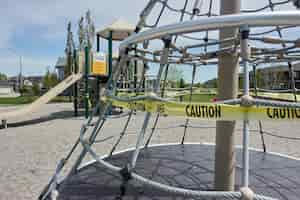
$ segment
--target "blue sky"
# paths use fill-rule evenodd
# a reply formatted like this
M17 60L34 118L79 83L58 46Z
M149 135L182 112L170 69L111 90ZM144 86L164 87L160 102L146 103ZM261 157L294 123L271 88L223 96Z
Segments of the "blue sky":
M126 1L114 0L107 1L99 0L84 0L86 1L66 0L2 0L0 10L1 15L0 24L0 71L10 75L16 75L19 70L19 56L23 57L23 70L26 75L33 75L44 74L49 65L52 70L58 56L63 56L64 52L66 36L66 27L69 20L73 23L73 31L77 34L77 22L81 15L84 15L88 8L91 10L95 24L97 29L100 29L117 19L122 18L127 20L134 25L137 21L138 13L143 7L148 0L130 0Z
M0 12L2 17L0 19L0 71L12 76L17 74L19 70L19 56L23 57L23 72L27 75L35 75L44 74L49 65L52 70L58 56L63 56L64 52L66 35L66 27L69 20L73 23L73 32L77 34L77 22L81 15L84 15L87 9L90 9L94 19L97 31L120 17L133 24L136 24L140 12L149 0L51 0L1 0ZM197 81L202 81L216 76L216 68L204 67L197 75ZM242 4L243 8L251 8L260 7L268 2L267 0L254 0L248 1L244 0ZM178 18L171 15L166 15L163 24L178 21ZM182 7L183 1L179 0L170 0L171 4L176 7ZM219 0L215 0L215 12L219 11ZM186 70L185 76L190 77L191 70ZM204 5L209 1L204 0ZM76 41L78 36L75 36Z

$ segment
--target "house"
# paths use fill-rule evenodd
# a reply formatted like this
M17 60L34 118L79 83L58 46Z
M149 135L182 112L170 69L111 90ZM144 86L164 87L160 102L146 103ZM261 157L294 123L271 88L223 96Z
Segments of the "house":
M270 89L291 89L292 87L292 81L288 65L276 65L278 66L274 66L257 69L256 72L257 87L261 88ZM300 63L298 63L293 65L294 73L295 84L296 88L300 88ZM250 72L250 80L254 80L253 79L253 72ZM252 81L251 86L253 86L253 81Z
M58 57L55 67L55 68L57 71L58 76L58 80L61 81L65 78L64 75L65 67L67 63L66 57Z
M19 74L18 76L13 76L8 78L8 81L12 84L14 85L14 90L17 91L21 88L22 88L24 79L24 77Z
M20 94L15 92L16 90L16 86L15 82L8 80L0 80L0 97L15 97L20 96Z
M28 77L24 77L23 80L23 85L26 86L32 87L32 86L36 84L40 86L39 87L41 90L43 87L43 76L26 76Z

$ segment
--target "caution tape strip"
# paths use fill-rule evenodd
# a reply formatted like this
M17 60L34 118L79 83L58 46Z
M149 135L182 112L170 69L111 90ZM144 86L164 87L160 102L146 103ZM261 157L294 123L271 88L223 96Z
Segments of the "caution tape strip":
M208 103L188 103L184 102L164 101L152 99L138 100L131 101L129 102L109 97L106 97L105 100L111 102L112 105L124 108L141 111L153 113L160 113L161 115L176 116L181 116L189 118L196 118L202 120L268 120L300 120L300 108L289 108L267 107L258 107L254 106L250 107L245 107L233 105L220 104Z

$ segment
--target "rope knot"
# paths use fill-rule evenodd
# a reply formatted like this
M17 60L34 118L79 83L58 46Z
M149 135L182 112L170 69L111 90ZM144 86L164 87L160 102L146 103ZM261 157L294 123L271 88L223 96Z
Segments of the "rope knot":
M246 107L253 106L253 98L252 97L248 95L245 95L241 97L241 105Z
M115 198L115 200L122 200L126 193L127 185L128 182L132 177L131 173L128 166L127 166L123 168L119 171L119 172L122 178L122 183L120 187L120 195Z
M254 193L250 188L246 187L242 187L240 190L240 191L242 194L242 200L253 200L254 198Z
M132 177L131 173L127 165L126 167L122 168L119 172L122 177L122 178L124 182L128 182Z

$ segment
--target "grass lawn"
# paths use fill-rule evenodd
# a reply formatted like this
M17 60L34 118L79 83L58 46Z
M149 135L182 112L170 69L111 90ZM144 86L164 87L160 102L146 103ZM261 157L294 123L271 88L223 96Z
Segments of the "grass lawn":
M215 94L193 94L192 98L192 102L212 102L212 100L215 96ZM182 100L186 102L188 102L190 97L190 95L184 95ZM179 100L179 96L177 99Z
M40 98L37 96L22 96L18 97L7 97L9 98L4 97L0 98L0 105L19 105L31 103L37 99L38 98ZM56 97L49 102L53 103L64 102L69 102L69 98L64 96L58 96Z

